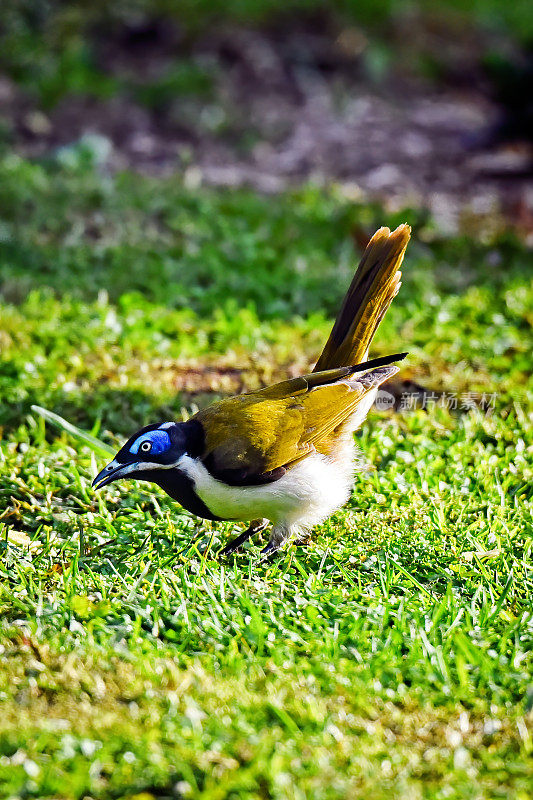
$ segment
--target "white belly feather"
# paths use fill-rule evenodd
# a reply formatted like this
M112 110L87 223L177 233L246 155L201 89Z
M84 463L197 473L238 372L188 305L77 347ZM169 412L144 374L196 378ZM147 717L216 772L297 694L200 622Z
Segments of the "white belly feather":
M214 514L223 519L246 521L257 518L266 518L275 524L296 525L307 528L322 522L349 498L354 471L351 457L344 459L343 466L317 453L301 461L275 482L256 486L230 486L212 477L201 461L183 455L177 466L193 480L196 493Z

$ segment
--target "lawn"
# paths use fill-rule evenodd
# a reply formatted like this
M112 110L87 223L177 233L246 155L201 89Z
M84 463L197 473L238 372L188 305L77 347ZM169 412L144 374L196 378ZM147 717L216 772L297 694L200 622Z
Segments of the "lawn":
M513 798L527 800L532 788L532 456L531 331L533 298L530 256L518 238L502 224L483 237L444 237L425 213L408 209L387 215L378 206L355 204L339 190L307 186L270 198L244 190L214 190L185 180L104 174L81 146L36 164L8 153L0 163L0 653L0 797L19 798L360 798ZM414 225L401 290L377 336L372 355L409 350L401 375L428 390L428 407L373 412L356 438L370 467L358 476L350 503L318 529L307 547L291 547L274 563L258 563L259 540L225 563L216 554L235 526L197 521L151 484L131 483L92 492L90 483L106 452L148 421L179 419L217 397L305 371L317 357L357 260L353 233L405 221ZM57 413L102 442L100 450L44 422L32 404Z

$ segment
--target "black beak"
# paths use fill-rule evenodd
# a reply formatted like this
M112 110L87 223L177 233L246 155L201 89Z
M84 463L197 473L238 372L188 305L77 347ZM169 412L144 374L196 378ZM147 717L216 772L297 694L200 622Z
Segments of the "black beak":
M102 470L97 474L92 483L93 488L99 489L120 478L125 477L132 472L137 467L137 463L132 463L122 464L113 459L103 470Z

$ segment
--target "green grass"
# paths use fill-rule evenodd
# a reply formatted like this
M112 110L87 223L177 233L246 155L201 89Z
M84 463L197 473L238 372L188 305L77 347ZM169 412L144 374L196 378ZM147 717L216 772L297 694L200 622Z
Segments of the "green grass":
M386 215L377 207L350 204L339 191L308 187L271 199L248 193L185 188L177 179L152 180L130 175L105 176L85 162L31 164L9 155L0 165L0 425L0 650L0 797L47 798L197 797L208 798L528 798L533 778L531 724L532 567L531 287L528 252L506 231L482 244L466 236L444 240L421 213ZM406 259L404 285L377 337L373 354L410 350L403 374L436 391L496 395L491 413L443 408L372 414L357 438L372 469L359 475L350 504L317 530L309 547L292 547L273 564L257 564L258 542L223 564L215 556L234 526L197 521L149 484L116 485L94 494L89 481L104 460L75 438L48 425L30 409L33 403L52 409L113 447L145 422L180 417L219 394L272 381L293 368L304 371L316 357L354 267L352 226L394 225L404 219L413 223L415 235Z

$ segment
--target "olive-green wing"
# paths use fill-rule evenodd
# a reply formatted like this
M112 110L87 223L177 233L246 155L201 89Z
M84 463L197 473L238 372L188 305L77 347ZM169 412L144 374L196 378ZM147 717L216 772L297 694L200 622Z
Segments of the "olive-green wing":
M205 449L202 459L213 476L233 485L259 484L276 480L290 467L316 450L319 443L352 414L363 397L398 369L387 365L355 379L352 375L354 369L347 367L312 374L277 384L260 391L223 400L194 416L202 425L205 437Z

